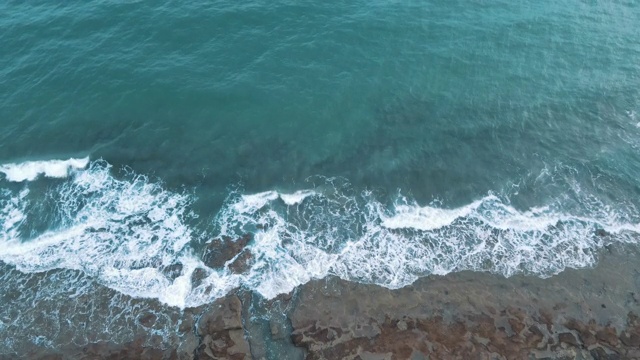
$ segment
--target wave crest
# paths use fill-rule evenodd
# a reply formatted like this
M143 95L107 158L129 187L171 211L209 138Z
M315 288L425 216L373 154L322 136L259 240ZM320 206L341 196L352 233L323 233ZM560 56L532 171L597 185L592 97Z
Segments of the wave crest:
M357 191L332 179L324 179L319 186L291 193L271 191L250 195L231 193L204 237L209 239L225 237L239 238L251 232L253 239L246 247L253 260L242 272L232 272L228 266L237 256L220 268L209 268L201 259L198 248L202 235L189 224L198 216L190 210L194 199L190 194L173 192L143 176L131 174L117 179L106 161L94 161L86 168L69 173L69 178L44 194L30 190L28 182L20 192L0 190L0 260L25 273L62 269L80 270L104 285L134 297L155 298L171 306L184 307L201 305L222 296L235 287L244 286L272 298L312 279L333 275L349 280L377 284L391 288L406 286L422 276L466 270L495 272L506 276L522 273L546 277L557 273L568 267L576 268L595 265L598 250L612 241L634 242L640 227L593 199L584 202L585 210L579 216L563 212L561 203L522 211L513 207L504 199L491 194L462 207L449 209L437 205L421 206L400 196L393 207L386 206L369 191ZM46 231L36 231L29 226L39 218L48 219Z
M0 172L4 173L7 180L13 182L17 182L32 181L41 175L52 178L66 178L72 170L77 170L86 168L89 163L89 157L79 159L73 158L65 160L30 161L19 163L12 163L0 165Z

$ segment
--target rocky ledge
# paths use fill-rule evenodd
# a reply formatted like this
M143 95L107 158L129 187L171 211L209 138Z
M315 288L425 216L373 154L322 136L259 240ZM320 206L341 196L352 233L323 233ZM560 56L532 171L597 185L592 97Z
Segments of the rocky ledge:
M312 281L292 293L267 302L252 293L240 290L209 305L184 311L176 327L180 339L172 344L149 345L144 333L124 345L101 343L53 354L49 351L33 351L27 358L61 359L300 359L517 359L640 359L640 254L635 247L619 246L606 249L597 267L590 269L570 270L546 279L527 276L504 277L487 273L465 272L424 278L408 287L394 290L332 278ZM156 318L144 317L137 320L143 325L151 327ZM228 264L232 257L226 256L214 265Z
M412 286L396 290L390 290L375 286L350 283L334 278L309 283L299 291L297 305L290 316L293 328L292 337L296 346L305 348L307 359L566 359L640 359L640 264L637 250L629 248L610 248L595 269L568 270L561 274L547 279L523 276L509 278L483 273L464 272L440 277L434 276L420 280Z

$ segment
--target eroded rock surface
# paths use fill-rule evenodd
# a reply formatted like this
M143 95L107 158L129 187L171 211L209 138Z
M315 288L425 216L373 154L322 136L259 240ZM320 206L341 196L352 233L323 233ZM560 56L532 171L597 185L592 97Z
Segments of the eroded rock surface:
M168 314L159 308L154 312L142 312L132 322L138 329L132 340L119 343L99 342L77 347L73 345L55 351L37 347L25 354L7 354L0 358L57 359L300 359L612 359L640 359L640 281L640 253L632 246L615 246L605 250L597 267L590 269L569 270L547 279L517 275L508 279L487 273L465 272L424 278L405 288L394 290L331 278L313 281L288 294L269 301L261 300L257 294L239 290L210 304ZM168 340L156 333L159 322L175 323L175 334ZM241 249L222 263L227 266L242 256Z
M249 345L244 336L242 320L242 305L240 300L236 294L215 302L212 307L205 312L198 321L196 330L200 340L200 344L197 349L195 354L195 358L200 359L232 359L236 360L251 359Z
M295 344L306 349L306 359L584 359L640 359L640 308L635 294L638 290L637 251L629 249L618 249L604 258L596 269L569 270L549 279L518 276L507 279L492 274L467 272L423 279L406 288L395 290L347 282L336 278L326 279L306 284L299 292L298 305L290 316L293 328L292 338Z

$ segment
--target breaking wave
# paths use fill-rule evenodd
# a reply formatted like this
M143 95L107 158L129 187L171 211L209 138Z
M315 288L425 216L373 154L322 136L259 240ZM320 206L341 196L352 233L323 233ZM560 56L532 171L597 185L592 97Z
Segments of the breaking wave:
M89 162L89 157L79 159L71 158L67 160L30 161L19 163L3 164L0 168L0 172L5 174L6 179L13 182L34 181L38 176L42 176L53 178L64 178L68 176L70 171L77 169L82 169L86 168Z
M495 272L507 276L522 273L545 277L569 268L592 266L597 262L597 250L614 241L634 242L640 228L629 216L616 212L591 197L580 214L565 213L560 202L522 211L510 205L508 199L491 194L462 207L448 209L436 204L421 206L401 196L392 204L384 204L370 190L358 191L341 180L321 178L313 188L290 193L271 191L250 195L232 192L204 234L192 225L197 217L190 209L195 199L191 194L171 191L144 176L129 173L119 179L113 175L111 166L101 159L82 166L82 162L64 162L67 179L57 181L44 192L32 191L30 182L24 182L21 189L0 189L0 260L23 273L37 273L55 269L79 270L101 284L133 297L155 298L168 305L183 308L207 303L241 286L255 290L267 298L272 298L310 280L332 275L345 279L396 288L407 286L422 276L466 270ZM201 259L203 242L217 238L239 239L251 233L251 241L245 246L251 260L243 271L232 271L229 266L211 268ZM0 166L8 181L35 181L39 173L60 178L63 173L37 162ZM43 230L34 229L33 224L45 218ZM19 173L14 169L37 169ZM226 265L238 259L236 254Z

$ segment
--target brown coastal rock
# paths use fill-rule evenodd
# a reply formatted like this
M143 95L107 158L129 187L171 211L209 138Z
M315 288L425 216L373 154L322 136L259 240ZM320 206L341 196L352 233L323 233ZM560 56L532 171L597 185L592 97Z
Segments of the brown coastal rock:
M250 250L244 249L235 259L235 260L228 265L228 267L232 273L241 274L247 272L253 264L254 257Z
M308 283L300 290L297 305L290 317L293 328L292 339L295 345L306 348L307 359L508 359L640 359L640 309L627 295L637 292L640 281L635 275L637 249L628 254L618 251L609 252L596 269L569 270L548 279L520 276L505 278L489 274L465 272L421 279L411 286L395 290L347 282L336 278ZM630 268L621 272L621 263Z
M202 258L203 262L208 266L212 268L220 268L224 266L226 262L232 259L241 252L248 244L251 240L251 234L247 234L237 239L233 239L224 235L222 238L215 239L208 244L205 249Z
M309 282L291 293L266 301L240 290L210 304L182 311L175 316L178 337L170 343L155 342L152 333L166 318L156 311L141 311L132 321L136 332L131 341L116 344L101 342L61 349L56 353L40 350L5 358L54 359L249 359L253 357L269 359L280 350L283 359L451 359L640 359L640 307L631 294L640 293L640 251L632 247L606 252L595 269L570 270L546 279L523 276L507 278L486 273L463 272L420 279L410 286L393 290L377 286L349 282L333 277ZM265 338L273 345L279 350L267 349ZM267 314L277 314L279 318L261 319ZM233 256L240 259L243 250Z
M237 295L232 295L217 301L201 317L196 326L197 333L201 340L196 352L195 359L231 359L235 360L250 359L251 355L249 345L245 338L242 323L242 305L240 300Z

